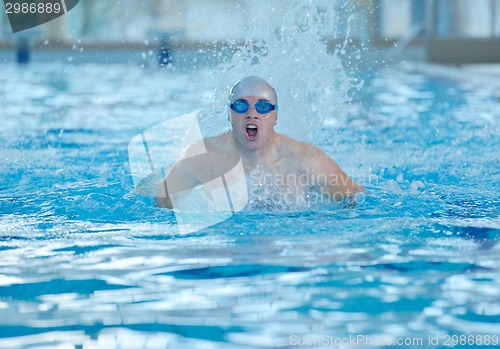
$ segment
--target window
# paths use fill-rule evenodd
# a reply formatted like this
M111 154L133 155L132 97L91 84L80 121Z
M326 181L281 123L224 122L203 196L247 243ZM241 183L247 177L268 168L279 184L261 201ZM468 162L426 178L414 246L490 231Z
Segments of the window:
M499 13L500 0L437 0L435 6L435 14L434 18L435 34L442 37L453 37L484 38L496 35L500 32Z
M412 23L411 4L411 0L384 0L380 2L380 35L385 38L396 39L401 37L408 33L411 29Z

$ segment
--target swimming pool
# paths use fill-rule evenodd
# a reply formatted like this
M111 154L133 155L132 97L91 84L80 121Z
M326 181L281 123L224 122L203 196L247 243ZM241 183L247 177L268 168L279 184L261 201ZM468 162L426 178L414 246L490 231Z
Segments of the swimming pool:
M0 197L0 348L279 348L310 347L315 339L316 347L333 347L350 336L365 336L363 341L344 343L344 347L382 347L381 339L423 340L424 347L442 347L473 335L477 346L498 340L500 321L499 121L500 107L496 95L485 88L428 76L404 67L391 67L363 77L365 85L343 109L342 117L324 116L310 124L313 141L338 162L346 172L365 184L368 194L352 209L326 206L294 212L243 211L218 224L190 234L179 235L172 211L155 208L151 199L136 196L128 162L127 146L134 135L172 116L199 109L200 99L208 103L214 87L214 72L201 70L194 74L120 65L46 63L20 67L3 63L0 78L0 159L1 186ZM226 127L225 114L217 114L219 129ZM404 347L423 347L417 341Z

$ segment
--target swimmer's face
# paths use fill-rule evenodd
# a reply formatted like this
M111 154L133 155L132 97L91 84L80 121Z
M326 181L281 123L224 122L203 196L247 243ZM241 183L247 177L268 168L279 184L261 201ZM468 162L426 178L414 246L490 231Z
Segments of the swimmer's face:
M259 114L254 108L255 103L261 100L269 101L268 99L255 96L247 96L239 98L239 99L247 101L250 105L250 107L246 113L240 114L230 109L231 117L232 131L235 138L239 144L250 150L258 150L267 146L275 137L274 127L276 123L277 112L274 110L267 114Z

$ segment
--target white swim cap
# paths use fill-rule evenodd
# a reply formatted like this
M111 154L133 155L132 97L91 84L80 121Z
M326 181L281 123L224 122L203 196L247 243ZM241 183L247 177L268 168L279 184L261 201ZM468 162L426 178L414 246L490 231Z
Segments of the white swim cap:
M277 105L277 95L275 90L268 82L261 78L257 76L247 76L241 80L236 83L232 88L229 95L229 103L232 103L238 99L247 96L252 96L261 97L269 101L273 104Z

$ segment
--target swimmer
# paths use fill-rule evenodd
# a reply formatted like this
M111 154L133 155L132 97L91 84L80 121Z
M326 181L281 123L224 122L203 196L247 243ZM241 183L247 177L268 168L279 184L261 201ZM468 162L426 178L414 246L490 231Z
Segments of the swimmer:
M173 197L225 175L239 163L243 165L245 176L251 178L247 181L249 199L254 200L256 196L270 194L275 190L287 194L287 200L297 200L312 190L334 201L341 201L364 189L343 172L337 163L317 147L277 133L274 129L278 119L278 103L276 91L268 82L256 76L249 76L234 84L229 95L229 118L232 128L229 132L202 140L205 152L200 154L199 142L188 147L182 157L175 163L156 189L156 203L158 207L173 208ZM272 190L261 190L255 195L257 187L262 189L263 185Z

